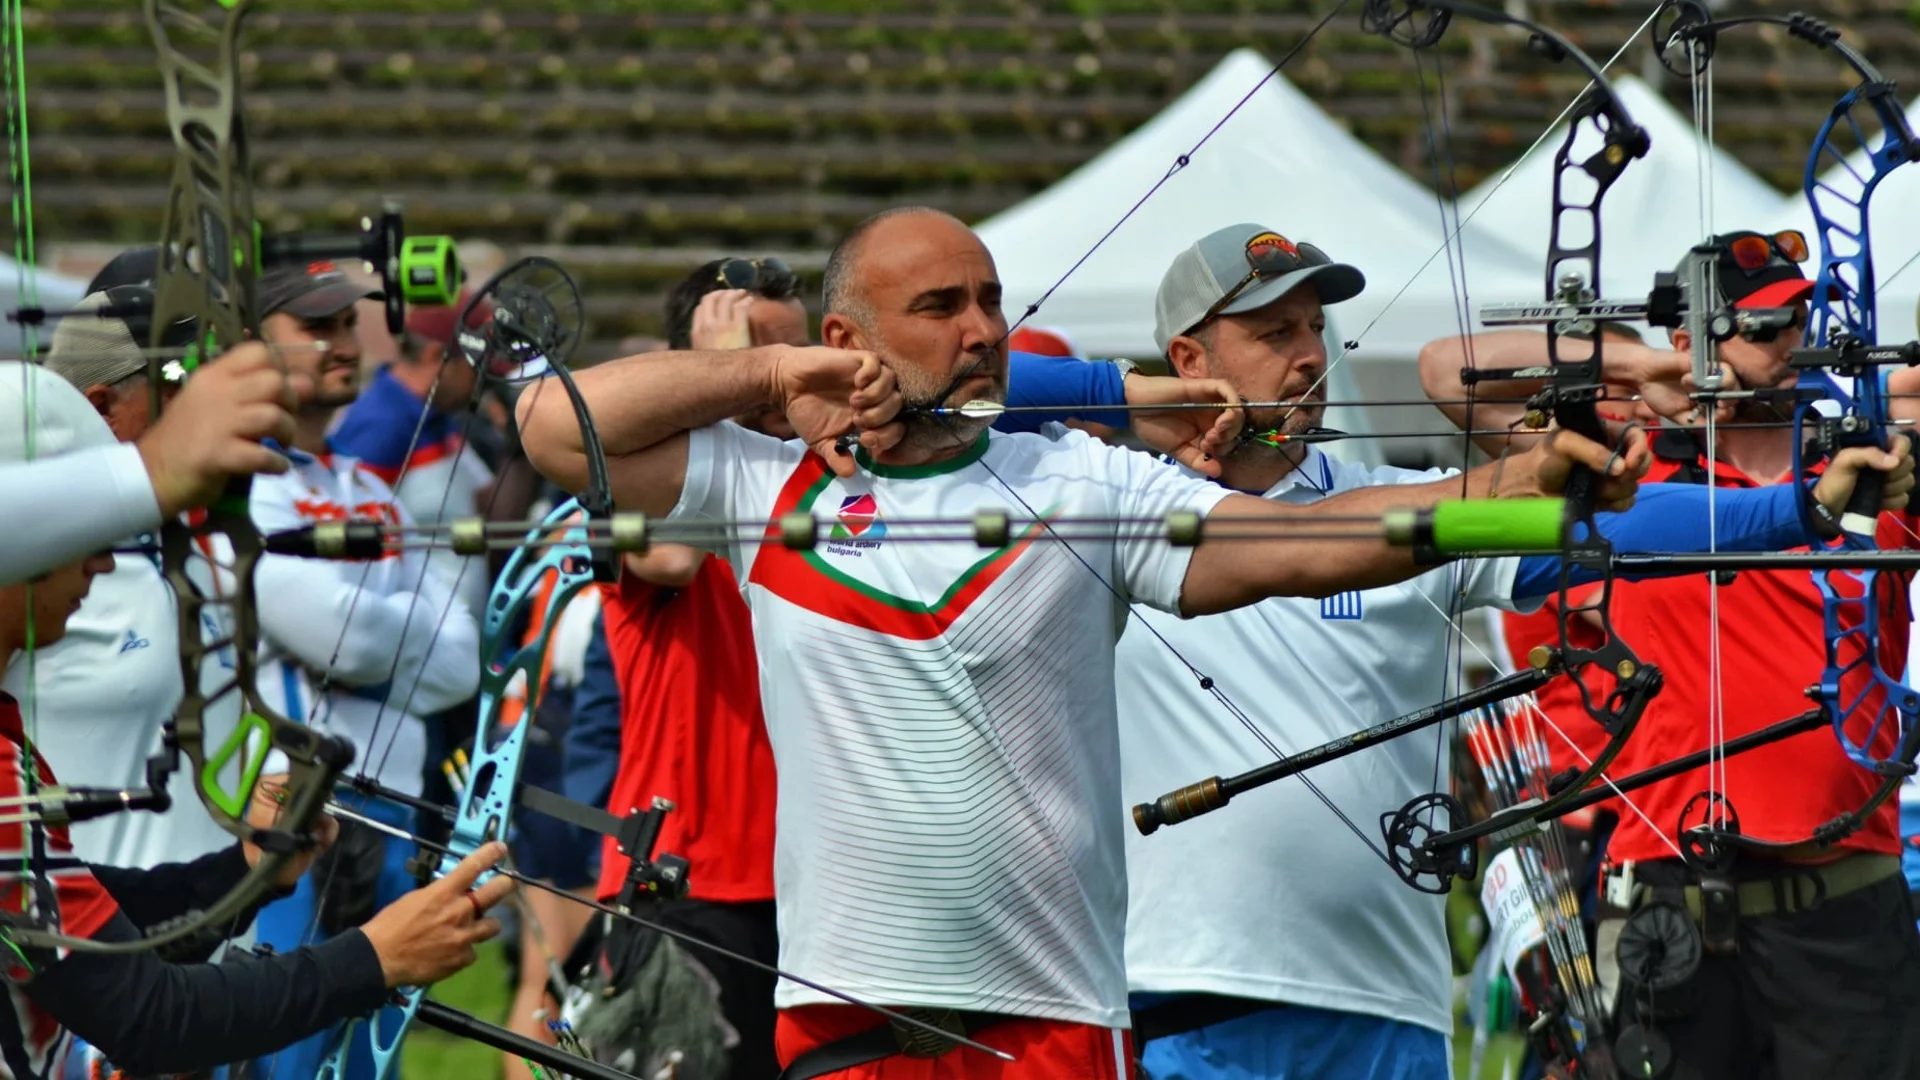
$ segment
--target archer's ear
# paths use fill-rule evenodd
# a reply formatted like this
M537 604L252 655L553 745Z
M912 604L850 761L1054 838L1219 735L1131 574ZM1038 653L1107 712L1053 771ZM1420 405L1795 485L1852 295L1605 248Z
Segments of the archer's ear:
M1174 337L1168 344L1167 356L1170 371L1178 377L1193 379L1211 378L1211 373L1206 348L1196 339L1182 335Z
M830 348L856 350L865 348L864 338L854 321L841 313L830 313L823 316L820 333L822 345Z
M1670 340L1672 351L1683 353L1689 351L1691 341L1690 334L1684 329L1677 328L1670 331Z
M96 384L88 387L83 391L83 395L89 403L103 419L109 418L114 400L114 394L110 387L103 384Z

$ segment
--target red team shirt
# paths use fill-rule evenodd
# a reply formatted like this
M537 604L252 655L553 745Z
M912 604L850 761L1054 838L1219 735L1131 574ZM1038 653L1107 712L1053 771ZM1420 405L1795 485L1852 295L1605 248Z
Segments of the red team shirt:
M622 701L621 752L609 808L616 815L649 805L656 794L677 804L665 819L656 850L688 859L691 897L718 902L771 901L776 787L774 762L761 707L759 673L749 612L729 564L709 554L691 584L679 589L657 587L626 573L617 585L604 586L604 622ZM599 895L604 902L618 893L629 865L610 838L604 844Z
M12 912L22 911L25 891L20 871L31 843L35 860L55 887L58 909L58 929L69 936L92 937L118 913L118 905L84 865L74 856L66 826L0 824L0 907ZM20 984L7 983L10 1008L1 1023L12 1027L0 1037L7 1046L20 1046L23 1058L10 1051L0 1065L0 1075L15 1080L36 1080L60 1075L70 1043L64 1028L36 1006ZM18 701L5 693L0 696L0 799L22 796L27 790L22 719ZM42 756L33 754L33 765L39 789L57 782ZM21 1061L29 1067L24 1073L12 1065Z
M1731 739L1805 712L1813 703L1804 695L1825 667L1822 602L1810 571L1744 572L1718 590L1724 739ZM1665 682L1608 775L1619 778L1707 747L1713 688L1708 677L1710 578L1697 575L1615 584L1611 615L1617 633L1641 656L1659 663ZM1744 835L1766 840L1797 841L1809 837L1815 828L1862 805L1880 779L1847 758L1830 729L1821 729L1728 758L1724 761L1725 787ZM1678 833L1683 810L1694 795L1707 789L1708 773L1704 767L1629 794L1654 825L1625 812L1608 850L1613 861L1674 858L1669 840ZM1880 663L1893 672L1905 668L1910 619L1907 598L1911 574L1881 573ZM1836 848L1885 853L1899 853L1897 801L1890 801ZM1920 547L1913 513L1881 515L1878 541L1888 549ZM1671 440L1660 440L1647 482L1668 481L1691 463L1668 456L1678 449ZM1716 486L1734 488L1761 486L1723 462L1713 465ZM1879 701L1875 694L1854 715L1869 721Z

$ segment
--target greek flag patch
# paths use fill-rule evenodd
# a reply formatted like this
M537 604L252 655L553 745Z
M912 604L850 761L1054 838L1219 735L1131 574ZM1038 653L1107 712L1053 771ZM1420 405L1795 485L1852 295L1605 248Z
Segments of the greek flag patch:
M1362 593L1358 591L1348 591L1324 598L1320 601L1320 617L1324 620L1361 620L1363 615L1362 604Z

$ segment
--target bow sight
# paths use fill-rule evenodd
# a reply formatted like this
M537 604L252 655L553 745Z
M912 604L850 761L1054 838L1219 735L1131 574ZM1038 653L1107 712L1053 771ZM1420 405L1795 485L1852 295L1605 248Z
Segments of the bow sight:
M403 332L406 305L449 306L455 303L464 277L453 238L442 235L407 237L398 203L388 200L378 217L363 217L358 235L329 237L298 234L262 235L256 222L255 235L259 265L268 268L313 260L344 259L362 261L380 278L384 295L385 324L392 334Z

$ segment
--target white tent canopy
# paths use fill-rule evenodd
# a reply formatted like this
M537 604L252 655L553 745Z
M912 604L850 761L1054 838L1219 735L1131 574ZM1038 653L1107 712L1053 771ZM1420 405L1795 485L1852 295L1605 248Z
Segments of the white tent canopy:
M1913 210L1920 202L1920 165L1909 164L1892 170L1876 188L1870 204L1869 237L1877 283L1877 337L1881 343L1905 342L1920 336L1916 328L1916 304L1920 302L1920 218ZM1865 151L1856 151L1841 162L1834 162L1820 177L1822 185L1832 191L1822 196L1822 206L1845 228L1849 218L1837 212L1846 200L1856 200L1871 172ZM1798 192L1777 203L1775 211L1753 227L1767 232L1795 228L1804 232L1815 256L1806 268L1810 277L1818 271L1819 239L1814 230L1812 210L1804 194ZM1920 110L1920 97L1907 106L1909 113ZM1872 145L1878 146L1878 134L1873 135Z
M1253 97L1046 302L1034 322L1066 330L1087 355L1154 356L1154 297L1161 276L1173 256L1216 228L1242 222L1258 222L1361 268L1369 283L1365 294L1330 310L1345 337L1361 339L1354 360L1410 360L1427 340L1458 331L1461 305L1443 249L1436 197L1349 134L1280 75L1264 82L1272 65L1251 48L1233 53L1161 114L1049 189L978 225L1007 288L1006 309L1013 317L1038 298L1202 136L1258 85ZM1542 287L1535 261L1469 226L1465 244L1468 292L1478 299L1537 299Z
M1628 112L1650 137L1648 156L1629 164L1602 201L1601 292L1609 299L1623 300L1647 293L1655 272L1673 269L1692 242L1714 232L1758 227L1778 213L1782 195L1731 156L1704 140L1689 119L1674 109L1657 91L1635 76L1620 76L1612 83ZM1564 126L1551 132L1543 143L1514 167L1496 174L1460 198L1461 216L1528 253L1535 267L1542 271L1550 233L1554 158L1564 137ZM1702 225L1703 170L1711 182L1711 220ZM1569 193L1579 200L1589 198L1591 186ZM1576 144L1576 158L1589 152L1585 141ZM1571 236L1571 243L1584 243L1584 233Z

